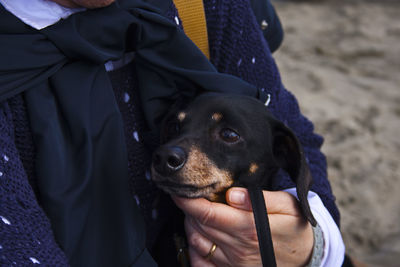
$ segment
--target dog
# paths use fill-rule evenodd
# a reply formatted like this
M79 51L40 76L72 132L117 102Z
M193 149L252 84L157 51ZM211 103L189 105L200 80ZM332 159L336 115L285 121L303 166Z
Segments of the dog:
M156 185L167 193L189 198L199 198L203 197L211 201L225 203L225 194L228 188L235 186L242 186L257 185L266 190L270 189L274 181L277 171L281 168L285 170L295 182L301 210L305 218L315 225L315 220L310 210L307 198L308 191L312 181L300 143L292 131L281 122L274 118L265 105L256 99L247 96L210 93L198 96L191 104L184 107L174 108L164 119L161 129L161 146L154 152L152 162L152 178Z
M151 171L153 180L159 188L170 194L188 198L205 198L211 201L226 203L225 194L230 187L241 186L248 188L253 210L263 266L276 266L275 257L264 198L261 190L271 190L278 170L282 169L287 172L296 185L300 209L303 215L312 225L316 227L316 222L311 212L307 198L308 193L312 180L300 142L292 131L281 122L274 118L263 103L249 96L209 93L197 97L188 105L179 101L165 117L161 127L161 144L153 154Z

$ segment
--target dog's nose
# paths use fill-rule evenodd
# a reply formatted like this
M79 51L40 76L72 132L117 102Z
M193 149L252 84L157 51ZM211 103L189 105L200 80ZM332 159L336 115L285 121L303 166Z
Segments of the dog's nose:
M161 147L154 153L153 158L153 166L157 172L163 175L168 175L173 173L177 171L183 167L186 161L186 154L184 150L180 147L176 146L172 146L168 147Z

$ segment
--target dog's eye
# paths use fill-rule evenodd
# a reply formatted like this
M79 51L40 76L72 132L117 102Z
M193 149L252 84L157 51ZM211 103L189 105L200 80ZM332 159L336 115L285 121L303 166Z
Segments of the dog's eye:
M238 141L239 141L240 137L238 133L237 133L231 129L227 128L223 128L219 133L220 138L224 141L230 143L234 143Z

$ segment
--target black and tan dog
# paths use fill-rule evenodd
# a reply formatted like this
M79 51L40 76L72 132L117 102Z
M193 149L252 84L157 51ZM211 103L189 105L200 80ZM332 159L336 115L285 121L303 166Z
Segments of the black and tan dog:
M275 119L260 101L246 96L218 94L206 94L198 97L186 108L175 110L166 116L162 127L161 138L162 145L154 152L152 166L152 178L159 187L168 193L190 198L204 197L212 201L225 202L225 193L231 186L242 186L247 187L256 186L263 189L270 189L277 172L281 168L286 170L296 185L301 210L304 216L315 226L315 220L311 213L307 199L307 194L311 184L311 180L300 143L292 132L282 123Z

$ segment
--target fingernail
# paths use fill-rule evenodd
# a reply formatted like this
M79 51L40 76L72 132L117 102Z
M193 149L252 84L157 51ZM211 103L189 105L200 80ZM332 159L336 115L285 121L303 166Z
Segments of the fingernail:
M234 204L240 205L244 204L245 200L245 195L243 191L237 190L232 190L229 195L229 201Z

